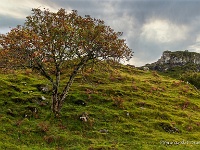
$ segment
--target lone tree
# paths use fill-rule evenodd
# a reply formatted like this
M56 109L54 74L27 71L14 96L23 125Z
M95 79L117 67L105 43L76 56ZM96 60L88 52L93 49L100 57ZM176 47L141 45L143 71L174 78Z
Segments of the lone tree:
M6 34L1 35L0 39L0 43L4 50L3 54L6 54L9 60L7 62L14 65L20 65L31 68L37 71L52 83L52 110L56 116L58 115L63 105L63 104L75 77L79 71L89 63L99 59L110 60L116 60L125 59L129 60L132 56L132 50L126 45L125 40L118 38L123 34L120 32L116 32L108 26L105 25L103 20L92 18L88 16L83 17L77 14L77 11L74 10L68 14L64 8L55 13L48 10L32 9L32 15L28 16L23 26L18 26ZM62 90L60 84L61 80L60 79L62 69L65 64L73 62L71 75L66 77L68 80Z

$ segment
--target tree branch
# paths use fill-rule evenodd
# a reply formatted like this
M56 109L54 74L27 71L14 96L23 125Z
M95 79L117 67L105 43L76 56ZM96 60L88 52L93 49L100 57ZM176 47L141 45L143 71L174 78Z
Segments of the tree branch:
M91 57L92 56L88 55L84 57L74 70L69 79L69 80L66 85L61 95L61 102L59 103L63 104L63 103L70 88L73 83L74 80L79 70L81 70L91 58Z
M40 71L41 75L42 75L48 79L52 84L54 84L53 79L52 77L51 79L51 77L45 70L42 64L38 63L37 62L37 66L33 66L33 69L35 69L39 71Z

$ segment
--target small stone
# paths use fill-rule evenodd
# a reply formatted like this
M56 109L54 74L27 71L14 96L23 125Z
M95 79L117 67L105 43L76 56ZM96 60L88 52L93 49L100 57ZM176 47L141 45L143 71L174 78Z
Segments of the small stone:
M42 101L43 100L45 100L47 99L43 96L41 96Z
M87 117L80 117L80 118L82 121L87 122Z
M106 129L102 129L98 131L101 133L108 133L108 130Z

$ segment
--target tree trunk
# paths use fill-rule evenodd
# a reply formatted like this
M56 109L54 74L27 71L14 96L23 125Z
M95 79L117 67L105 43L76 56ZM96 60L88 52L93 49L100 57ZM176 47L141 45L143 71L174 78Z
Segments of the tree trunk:
M61 109L63 105L65 99L68 94L70 88L73 82L75 77L80 69L81 69L83 65L82 65L78 67L74 70L74 71L70 77L70 78L65 87L61 95L58 92L58 90L57 85L54 89L53 87L52 100L52 110L55 115L55 117L58 117Z
M52 110L56 117L59 115L61 109L60 100L59 96L53 95L52 96Z
M57 85L53 85L52 100L52 110L55 115L55 117L58 117L62 106L60 102L60 97L58 91L58 86Z
M68 94L70 88L73 83L74 80L76 76L80 69L82 69L85 65L87 61L88 61L90 57L86 57L82 59L82 60L77 66L74 70L69 79L69 80L65 86L64 91L63 89L62 94L59 94L58 91L59 81L58 84L54 85L53 85L52 102L52 107L53 113L54 113L56 117L58 117L61 109L63 105L65 99Z
M73 72L70 77L70 78L65 87L60 97L61 98L60 100L61 106L63 104L65 99L68 94L70 88L73 83L74 80L76 76L79 71L80 70L84 67L86 63L86 62L90 59L86 57L86 58L81 61L78 65L77 68L75 68Z

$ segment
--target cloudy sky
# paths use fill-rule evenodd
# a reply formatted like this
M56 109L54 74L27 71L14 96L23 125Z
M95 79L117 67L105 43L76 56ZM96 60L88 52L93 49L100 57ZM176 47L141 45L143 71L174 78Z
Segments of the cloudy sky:
M104 20L106 24L111 26L116 31L124 32L123 38L125 38L128 45L134 52L134 56L129 63L134 65L139 66L156 61L162 54L163 50L169 50L173 51L180 50L186 50L200 52L200 0L19 0L0 0L0 33L3 34L7 33L11 28L17 25L23 25L26 17L31 14L31 8L48 8L52 11L56 11L61 8L64 8L69 11L74 10L78 10L79 15L89 15L92 17Z

